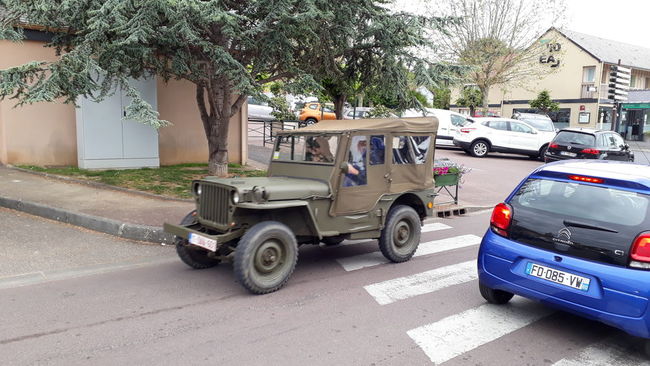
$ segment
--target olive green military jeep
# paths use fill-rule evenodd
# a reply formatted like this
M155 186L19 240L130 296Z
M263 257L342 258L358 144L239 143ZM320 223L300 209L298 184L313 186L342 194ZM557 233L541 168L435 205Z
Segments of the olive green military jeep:
M438 121L434 118L415 118L411 119L383 119L340 121L325 121L297 130L279 133L272 155L267 178L207 178L193 182L192 189L198 209L185 217L180 225L164 224L164 230L177 236L176 247L180 259L192 268L201 269L211 267L224 260L234 260L234 273L245 288L256 294L268 293L279 289L285 284L296 266L299 244L315 244L336 245L347 239L378 239L379 248L386 258L394 262L405 262L413 256L419 244L422 221L433 213L434 184L432 172L434 144Z

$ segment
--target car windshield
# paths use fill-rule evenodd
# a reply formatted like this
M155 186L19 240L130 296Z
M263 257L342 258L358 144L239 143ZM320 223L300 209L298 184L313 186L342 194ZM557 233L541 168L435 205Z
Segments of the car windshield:
M594 146L596 141L594 135L590 134L572 131L560 131L554 140L555 143L560 144L566 145L570 144L575 145Z
M323 134L319 135L299 135L281 136L277 138L272 161L326 164L333 164L335 159L336 150L338 145L339 137L335 135L330 135Z
M553 132L555 131L555 127L553 123L550 119L534 118L528 117L524 117L526 118L521 118L519 119L526 122L538 130L542 131Z
M649 201L648 196L634 192L624 191L607 187L540 179L529 179L519 190L510 202L513 207L524 207L543 211L556 217L572 217L588 223L595 221L600 225L610 226L614 223L625 226L637 226L645 221L648 210Z

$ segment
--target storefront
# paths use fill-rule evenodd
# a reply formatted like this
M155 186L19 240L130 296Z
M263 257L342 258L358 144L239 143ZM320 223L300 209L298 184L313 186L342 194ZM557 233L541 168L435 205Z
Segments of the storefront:
M650 113L650 102L646 103L623 103L621 107L621 117L620 124L617 131L627 140L632 141L643 141L645 132L650 133L650 119L648 116Z

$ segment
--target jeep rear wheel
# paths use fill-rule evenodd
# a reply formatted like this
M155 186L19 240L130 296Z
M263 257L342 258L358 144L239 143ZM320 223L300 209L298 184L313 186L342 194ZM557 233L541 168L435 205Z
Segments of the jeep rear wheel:
M246 289L255 294L264 294L278 290L286 283L296 266L298 254L298 247L294 233L284 224L273 221L257 223L243 235L236 248L234 262L234 272L239 281Z
M421 231L421 223L420 218L416 211L409 206L401 205L394 207L389 211L385 226L381 233L379 240L379 246L382 253L386 258L393 262L403 262L409 260L414 254L419 244Z
M206 250L189 244L187 240L179 237L175 237L175 243L177 254L182 261L189 266L195 269L205 269L213 267L220 263L218 259L209 257L209 252ZM184 217L180 224L184 226L189 226L195 222L196 211L193 211Z

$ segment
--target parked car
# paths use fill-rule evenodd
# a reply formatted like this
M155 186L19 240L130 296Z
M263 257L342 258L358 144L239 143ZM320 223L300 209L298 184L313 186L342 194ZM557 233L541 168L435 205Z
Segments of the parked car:
M472 118L475 123L459 128L453 140L454 145L459 146L469 154L476 157L484 157L490 152L500 152L527 155L532 158L543 159L548 145L555 135L555 130L549 131L540 130L525 122L506 118L499 118L484 117L480 118Z
M259 100L251 96L249 96L247 100L248 102L248 119L256 119L269 121L276 118L270 114L274 109L268 105L268 103Z
M549 132L554 131L558 132L551 118L546 115L541 114L527 113L523 113L517 112L512 115L512 119L520 120L525 122L529 124L535 128L539 130Z
M370 112L374 109L370 107L357 107L355 108L350 108L345 110L343 114L343 119L349 120L350 119L360 119L369 118L370 114Z
M277 290L284 285L295 268L299 244L337 244L346 239L378 239L379 250L391 262L405 262L411 258L419 245L422 220L433 214L433 198L436 194L433 179L434 140L438 121L434 117L426 118L344 121L328 121L292 131L279 132L268 169L268 177L242 178L222 178L208 177L191 183L197 209L185 217L180 225L164 224L165 231L176 236L176 250L181 260L194 269L212 268L221 261L233 260L235 274L241 284L252 293L261 294Z
M304 104L304 106L299 115L298 119L308 124L313 124L318 122L322 120L335 120L336 116L333 104L323 104L316 102L309 102Z
M425 110L410 109L403 112L401 116L406 117L434 116L438 119L439 123L436 140L436 145L441 146L454 146L453 141L455 135L459 128L467 125L471 123L466 116L458 113L447 110L430 108L423 109Z
M634 154L629 148L629 146L619 134L613 131L604 131L592 129L580 128L567 128L560 131L550 144L544 157L545 162L551 162L559 160L572 159L590 159L611 160L634 161Z
M544 165L534 171L520 183L506 200L495 207L491 217L490 226L481 243L478 259L479 291L489 303L506 304L516 294L622 329L635 336L650 338L650 313L647 309L650 299L650 167L623 162L605 161L581 161L571 160ZM650 342L646 340L646 349L650 351Z

